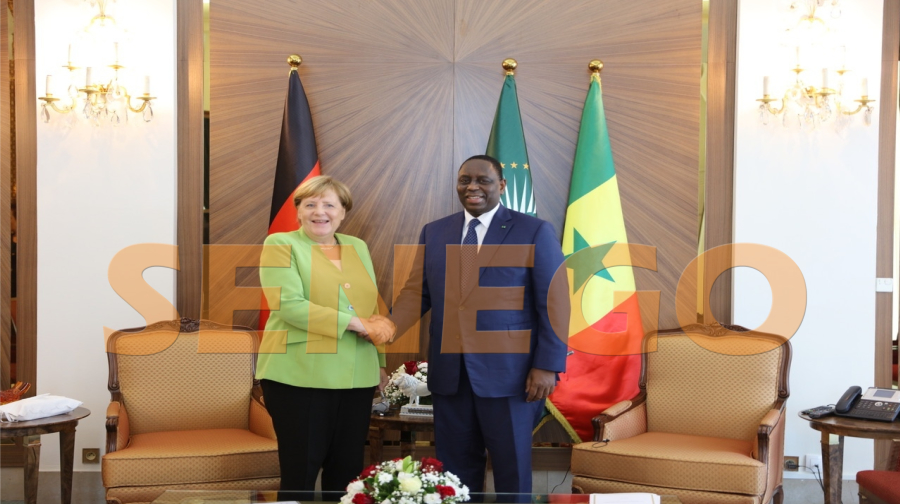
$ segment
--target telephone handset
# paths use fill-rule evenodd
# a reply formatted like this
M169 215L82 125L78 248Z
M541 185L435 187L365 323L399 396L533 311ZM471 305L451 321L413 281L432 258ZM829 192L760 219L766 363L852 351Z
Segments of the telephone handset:
M900 412L900 391L892 389L886 389L870 387L864 394L860 386L851 386L842 396L834 407L834 413L839 416L853 417L858 418L891 422L895 420Z

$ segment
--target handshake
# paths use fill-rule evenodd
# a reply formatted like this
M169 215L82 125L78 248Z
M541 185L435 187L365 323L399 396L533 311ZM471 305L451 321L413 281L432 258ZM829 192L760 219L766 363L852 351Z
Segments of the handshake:
M386 343L392 341L396 331L396 325L390 319L381 315L375 314L367 319L359 319L364 331L358 331L359 336L371 342L375 345L381 345Z

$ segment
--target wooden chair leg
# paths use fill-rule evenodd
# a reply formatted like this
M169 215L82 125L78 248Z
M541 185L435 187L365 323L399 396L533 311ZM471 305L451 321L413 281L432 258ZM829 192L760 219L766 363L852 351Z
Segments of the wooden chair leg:
M784 497L783 486L779 485L773 492L772 501L773 504L783 504Z

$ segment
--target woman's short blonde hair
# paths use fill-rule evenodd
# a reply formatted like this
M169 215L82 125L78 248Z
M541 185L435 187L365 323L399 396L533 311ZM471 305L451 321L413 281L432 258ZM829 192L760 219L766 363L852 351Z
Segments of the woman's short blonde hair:
M345 211L349 212L352 207L352 197L349 188L343 183L328 176L316 176L306 181L295 191L293 199L295 207L298 207L303 199L308 198L321 196L330 190L334 191Z

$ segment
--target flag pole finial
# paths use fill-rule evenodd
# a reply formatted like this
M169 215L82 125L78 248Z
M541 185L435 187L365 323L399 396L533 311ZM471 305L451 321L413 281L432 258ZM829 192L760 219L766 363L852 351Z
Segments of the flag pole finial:
M517 67L517 61L512 58L508 58L503 60L502 65L503 69L506 71L506 75L513 76L514 72Z
M590 71L594 74L599 75L604 65L602 61L598 59L590 60L589 67Z
M302 64L302 57L296 54L292 54L287 58L287 62L291 68L291 72L297 71L299 66Z

